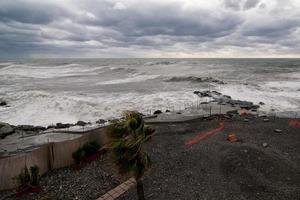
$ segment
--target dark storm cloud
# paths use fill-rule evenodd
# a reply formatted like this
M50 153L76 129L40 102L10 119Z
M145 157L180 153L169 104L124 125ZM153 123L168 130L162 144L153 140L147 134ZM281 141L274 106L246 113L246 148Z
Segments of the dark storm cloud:
M65 15L67 11L56 5L42 1L29 1L27 2L19 0L3 0L1 1L0 2L0 21L16 21L24 23L39 24L47 24L54 20L59 19L64 13Z
M281 38L288 35L298 28L300 25L300 18L298 19L292 20L286 19L282 19L271 21L267 23L259 24L259 21L257 24L253 24L244 28L243 32L243 35L248 36L257 36L271 38Z
M216 37L221 36L227 32L232 30L243 21L238 15L225 12L215 13L210 11L199 9L193 11L187 10L183 10L181 3L176 3L165 5L157 5L150 2L146 3L142 6L136 7L131 7L121 10L117 9L113 9L114 4L104 3L97 6L87 7L98 19L84 19L88 21L79 20L83 23L87 23L93 25L103 26L117 31L130 36L136 37L148 35L174 35L178 36L195 35L199 35L198 36L211 34L212 37Z
M261 0L224 0L224 6L229 9L231 9L237 11L242 9L246 10L256 7L260 1Z
M97 57L114 55L111 57L136 56L142 56L161 55L166 52L189 54L200 55L204 52L224 52L238 49L242 50L252 48L263 52L266 44L270 48L281 51L282 47L292 48L291 44L294 44L295 54L300 45L295 44L299 39L299 12L293 7L291 1L284 2L277 0L271 5L268 0L214 0L210 1L182 0L151 1L125 0L119 2L115 0L51 0L47 1L31 0L0 0L0 57L47 56L93 56Z
M247 0L244 5L243 7L245 10L253 8L257 6L260 1L261 0Z

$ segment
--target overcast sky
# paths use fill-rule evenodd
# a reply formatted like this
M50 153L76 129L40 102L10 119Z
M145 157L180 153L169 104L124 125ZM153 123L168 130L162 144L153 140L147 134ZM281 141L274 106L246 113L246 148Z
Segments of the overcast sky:
M0 0L0 58L37 57L146 57L300 57L300 0L118 0Z

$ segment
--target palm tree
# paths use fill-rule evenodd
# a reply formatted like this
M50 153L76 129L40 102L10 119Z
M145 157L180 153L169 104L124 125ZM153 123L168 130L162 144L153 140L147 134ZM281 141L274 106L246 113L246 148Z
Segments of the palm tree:
M130 175L134 177L136 181L137 185L137 194L139 200L143 200L146 198L144 196L143 183L142 181L145 173L150 169L151 163L150 159L146 152L143 149L143 144L150 140L155 130L151 128L144 125L144 121L141 115L136 112L130 111L124 113L125 120L112 123L108 128L107 134L109 141L107 147L110 152L111 152L112 158L118 169L121 174Z

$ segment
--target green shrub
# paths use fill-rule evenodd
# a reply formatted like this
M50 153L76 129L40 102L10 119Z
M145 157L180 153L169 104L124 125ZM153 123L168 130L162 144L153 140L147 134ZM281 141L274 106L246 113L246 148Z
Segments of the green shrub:
M39 169L36 165L31 167L30 168L31 177L30 184L34 186L40 185L39 184Z
M72 153L72 157L74 160L76 164L80 164L81 161L83 156L83 151L81 147L79 148L74 152Z
M34 186L38 186L39 184L39 170L38 166L35 165L30 167L30 171L29 171L26 165L25 167L16 178L19 186L22 187L31 185Z
M25 186L30 184L30 174L26 165L25 167L21 172L16 178L18 182L19 186Z
M84 153L84 156L90 156L95 154L99 150L100 146L97 142L93 141L94 142L87 143L82 146L82 149Z
M76 164L80 164L83 158L86 157L91 156L98 152L99 148L100 150L100 146L96 141L92 141L92 142L87 143L83 145L84 146L78 148L74 153L73 151L72 157L74 160Z

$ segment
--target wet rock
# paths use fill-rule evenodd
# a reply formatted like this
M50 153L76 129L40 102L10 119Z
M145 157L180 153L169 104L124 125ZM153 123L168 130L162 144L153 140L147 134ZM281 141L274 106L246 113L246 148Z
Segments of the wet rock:
M259 102L259 105L265 105L265 103L263 102Z
M185 81L196 82L210 82L220 84L224 84L226 83L222 81L211 77L204 77L188 76L175 76L177 77L173 77L167 80L164 81L171 82L181 82Z
M165 112L171 112L171 111L167 109Z
M152 114L161 114L163 112L161 110L157 110Z
M106 120L102 119L100 119L96 121L96 123L101 124L107 123L106 122Z
M88 124L89 123L87 123L83 121L76 121L78 122L74 125L80 126L84 126Z
M49 127L48 125L46 129L51 129L57 127L54 125L49 125Z
M46 129L46 127L40 126L35 126L35 129L41 131L47 130Z
M0 101L0 106L6 106L7 104L8 103L4 101Z
M230 97L232 96L224 95L216 91L210 91L206 90L204 91L193 91L195 92L193 93L202 98L204 97L208 97L212 99L208 102L217 102L218 104L225 105L230 105L235 107L238 106L241 108L249 110L253 109L256 110L261 106L253 104L253 102L247 101L235 100Z
M57 123L55 128L57 129L68 128L72 126L72 124L69 124Z
M31 131L35 130L34 126L30 125L19 125L14 129L18 130L27 131Z
M274 132L277 133L282 133L282 130L280 129L274 129Z
M15 130L18 131L23 131L27 132L28 131L37 132L46 130L46 128L41 126L24 125L23 125L19 125L15 127Z
M10 125L6 123L0 123L0 138L3 139L7 136L13 134L14 132L14 128Z
M267 143L263 143L262 145L263 147L267 147L269 145Z

